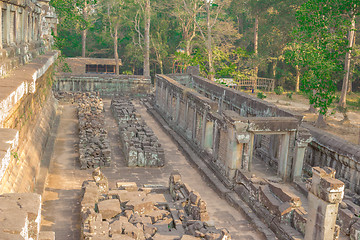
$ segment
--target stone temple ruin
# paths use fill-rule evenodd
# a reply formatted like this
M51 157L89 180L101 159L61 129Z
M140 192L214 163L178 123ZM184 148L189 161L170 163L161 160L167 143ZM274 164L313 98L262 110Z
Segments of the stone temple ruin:
M141 167L146 166L163 166L165 162L165 157L164 152L157 138L151 129L146 124L136 112L134 105L126 98L122 99L117 97L117 98L112 99L111 108L119 127L120 136L124 154L127 161L127 166L137 166Z
M269 103L202 78L195 70L186 74L157 75L155 81L155 93L149 97L154 100L144 104L152 115L164 128L210 185L230 204L249 217L259 230L270 239L341 239L360 239L360 153L359 148L302 122L302 116L280 109ZM102 98L113 97L111 108L117 124L119 139L118 145L123 152L128 166L139 167L128 171L149 171L166 165L164 150L155 134L142 118L127 96L145 96L151 92L152 85L148 76L113 75L113 59L89 59L75 58L66 60L75 67L73 73L57 72L54 77L54 64L60 53L51 50L53 39L51 32L56 33L57 18L48 0L17 1L1 1L0 42L0 161L0 239L22 239L55 240L55 231L41 231L43 195L49 167L55 128L59 121L59 102L53 97L53 90L60 97L68 98L78 107L79 135L79 161L82 169L102 167L105 172L111 163L111 148L105 127L104 103ZM133 182L118 182L116 188L110 189L108 181L98 169L93 174L94 180L84 182L80 213L82 239L231 239L227 229L216 228L210 218L207 205L200 195L183 182L179 174L175 172L170 176L169 187L139 187ZM98 67L106 62L105 72Z
M81 203L82 235L81 239L117 239L136 239L140 240L147 239L161 240L166 239L174 239L187 240L203 238L204 239L225 239L230 240L231 236L226 229L217 229L210 220L206 208L206 204L201 198L199 194L191 189L188 185L183 183L179 173L172 173L169 179L169 188L165 188L137 187L136 183L130 182L117 182L117 189L108 189L107 179L97 168L93 173L94 180L83 182L83 197Z

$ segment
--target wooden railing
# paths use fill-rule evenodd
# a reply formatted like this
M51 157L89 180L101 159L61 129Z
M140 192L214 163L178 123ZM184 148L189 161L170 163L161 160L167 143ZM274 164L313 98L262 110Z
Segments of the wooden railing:
M246 87L252 89L262 89L268 91L274 91L275 81L276 80L268 78L264 78L256 77L258 78L252 77L248 77L250 78L245 78L234 81L236 82L236 89L239 90L242 88Z
M267 91L274 91L275 81L276 80L268 78L252 77L247 77L249 78L244 78L235 80L230 78L226 78L220 79L217 80L223 82L229 87L234 88L237 90L241 90L243 88L254 89L261 89Z

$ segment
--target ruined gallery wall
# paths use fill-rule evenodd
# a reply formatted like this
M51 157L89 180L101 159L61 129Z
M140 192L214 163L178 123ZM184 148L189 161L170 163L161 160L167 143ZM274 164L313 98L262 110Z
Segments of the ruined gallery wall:
M303 116L294 114L284 110L279 109L274 105L250 95L238 91L219 84L215 84L211 81L207 79L197 76L192 76L192 82L190 83L194 89L208 97L213 100L218 102L220 109L225 110L225 109L232 110L239 113L241 116L248 117L256 116L257 117L294 117L301 121Z
M56 76L56 81L53 87L55 91L82 92L99 92L101 96L112 96L117 94L138 95L145 95L151 92L152 86L150 77L148 77L137 75L121 75L93 74L74 75L70 73L65 74L60 74Z
M1 11L0 12L0 34L2 37L0 43L0 77L7 75L11 70L21 65L31 62L31 60L50 49L53 43L53 39L51 32L56 32L56 26L57 22L56 15L53 8L49 5L47 1L36 1L19 0L15 1L1 1L0 4Z
M350 143L338 137L308 125L304 125L304 127L308 128L312 134L313 140L307 147L304 162L304 173L308 174L312 166L328 166L334 168L336 171L336 177L343 181L348 188L360 195L360 150L359 146Z
M42 156L56 112L56 103L51 90L51 85L53 81L53 64L58 54L57 52L51 52L35 59L32 63L22 66L15 70L7 77L2 79L3 83L7 83L9 87L2 87L2 94L0 94L0 103L1 107L0 118L0 129L13 129L18 131L18 145L12 149L10 158L4 159L0 159L4 171L0 179L0 193L11 192L30 192L34 190L38 175ZM15 94L17 90L16 85L25 86L23 94L19 96ZM20 79L14 83L13 79Z
M190 144L197 151L206 159L209 166L215 170L216 174L226 182L233 177L234 170L231 161L233 154L233 142L236 139L231 139L227 126L222 116L217 113L218 107L218 103L211 100L192 89L184 86L176 81L164 75L157 75L156 84L156 94L155 98L157 110L175 131L186 139Z

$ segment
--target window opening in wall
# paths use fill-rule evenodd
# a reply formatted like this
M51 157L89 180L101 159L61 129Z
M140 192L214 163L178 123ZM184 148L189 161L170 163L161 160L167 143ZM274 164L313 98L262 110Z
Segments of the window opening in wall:
M86 67L86 73L99 73L110 74L114 74L115 72L115 65L110 65L92 64L87 64Z
M10 14L10 43L14 43L16 39L16 16L15 11L11 11Z
M27 33L28 37L28 41L30 41L31 37L31 16L29 12L28 16L28 20L27 25L28 23Z
M2 27L2 44L3 46L6 45L6 34L7 36L6 29L6 10L4 9L2 9L2 17L1 21Z
M39 18L35 17L35 24L34 22L35 30L35 37L34 35L35 40L38 40L39 38L39 32L38 23L38 19Z

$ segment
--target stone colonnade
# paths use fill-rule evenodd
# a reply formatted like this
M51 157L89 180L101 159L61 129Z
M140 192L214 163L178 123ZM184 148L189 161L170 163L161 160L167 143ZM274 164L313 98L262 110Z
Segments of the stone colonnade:
M35 42L48 37L51 36L51 30L56 31L56 27L57 21L53 9L49 6L48 1L28 1L22 0L15 4L11 4L11 2L6 2L2 1L0 4L1 9L0 14L0 34L2 37L2 41L0 41L0 47L5 48L14 45Z
M251 171L254 146L254 136L257 134L276 134L281 136L279 146L281 154L279 159L278 176L285 181L301 178L303 160L306 146L309 141L310 136L299 130L299 122L296 118L290 117L244 117L234 111L230 110L219 111L219 103L214 101L168 77L163 75L158 75L156 81L156 88L155 99L157 109L174 129L181 135L189 141L192 146L206 158L211 165L224 177L228 180L232 181L235 176L237 170Z

